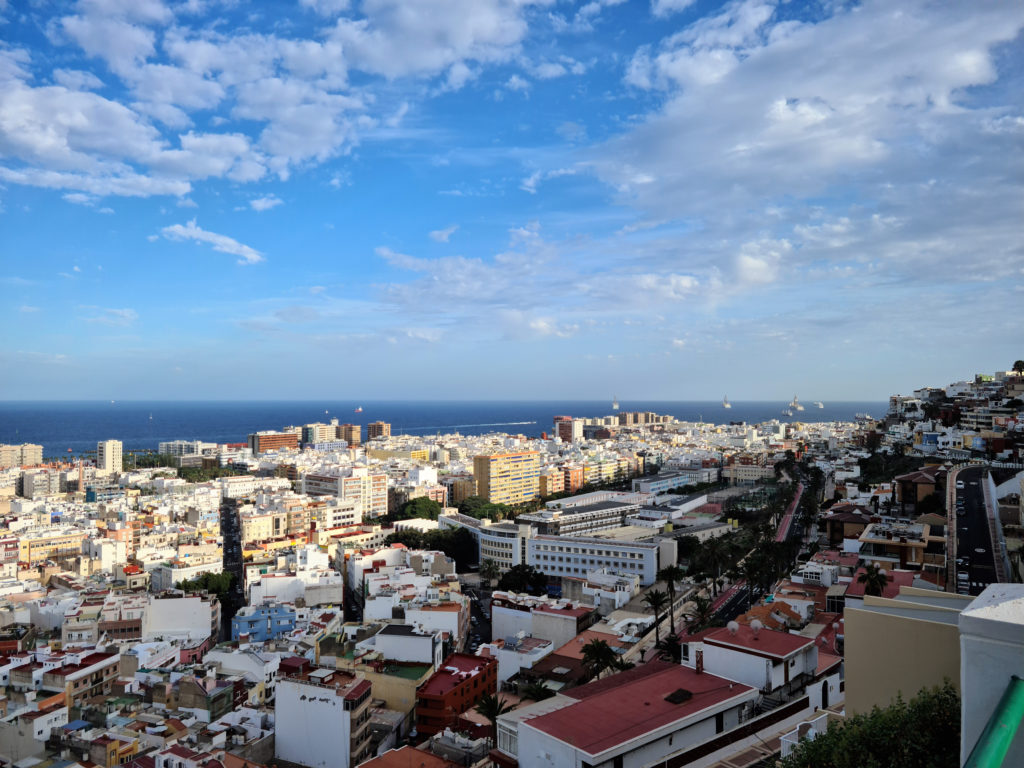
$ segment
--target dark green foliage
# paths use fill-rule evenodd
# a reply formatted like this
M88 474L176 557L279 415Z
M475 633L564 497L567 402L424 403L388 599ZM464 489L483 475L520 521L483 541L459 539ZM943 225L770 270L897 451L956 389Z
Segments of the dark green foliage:
M528 565L515 565L501 576L498 583L498 589L540 596L547 594L547 576L541 572Z
M436 520L443 509L439 503L434 500L424 496L412 499L403 504L400 510L394 517L395 520L400 520L418 518Z
M896 476L912 472L920 468L923 460L919 457L892 455L881 453L875 453L871 457L859 459L858 463L861 469L861 482L874 484L888 482Z
M797 749L781 762L782 768L956 768L959 764L960 736L960 699L948 679L941 687L923 690L908 703L899 699L892 705L883 709L875 707L870 713L849 717L842 723L833 723L825 734L801 742Z
M582 658L583 664L591 677L599 677L602 672L611 669L617 671L622 671L634 667L632 663L624 662L620 656L605 640L593 639L584 646L582 652Z
M656 648L659 653L659 658L663 660L678 664L682 661L682 642L677 634L671 633L661 642L656 644Z
M523 686L520 692L521 697L525 699L530 699L534 701L541 701L554 696L556 692L546 686L543 682L535 681Z
M199 592L203 591L215 594L222 602L229 592L234 581L234 573L227 571L219 573L203 573L190 580L186 580L178 583L177 588L186 592Z
M485 694L478 702L475 708L476 711L490 722L492 727L492 738L496 737L496 721L503 714L512 710L514 706L508 703L505 699L493 694Z
M494 560L487 558L481 562L479 572L481 579L486 579L489 586L493 583L493 580L499 577L501 573L500 568Z
M458 505L459 513L478 519L488 518L498 520L511 518L514 512L513 508L504 504L494 504L479 496L469 496Z
M222 477L226 477L247 474L230 466L228 467L205 468L195 467L186 467L178 469L178 476L190 483L198 483Z

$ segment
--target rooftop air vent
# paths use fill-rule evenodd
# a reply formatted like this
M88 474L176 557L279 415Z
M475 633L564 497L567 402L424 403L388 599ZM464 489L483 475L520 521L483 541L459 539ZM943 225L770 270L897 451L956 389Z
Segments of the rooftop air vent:
M679 688L664 697L664 700L672 704L681 704L690 700L693 695L691 691L681 688Z

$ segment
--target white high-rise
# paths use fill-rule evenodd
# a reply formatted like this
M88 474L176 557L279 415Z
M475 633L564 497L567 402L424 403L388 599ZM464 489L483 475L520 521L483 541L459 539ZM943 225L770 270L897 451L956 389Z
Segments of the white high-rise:
M122 449L122 442L117 440L108 440L97 443L96 466L98 470L111 472L112 471L120 472L123 470Z

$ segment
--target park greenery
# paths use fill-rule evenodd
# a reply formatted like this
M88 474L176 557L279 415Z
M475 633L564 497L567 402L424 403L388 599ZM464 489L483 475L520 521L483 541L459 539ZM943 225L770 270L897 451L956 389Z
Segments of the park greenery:
M223 602L229 593L234 581L234 573L227 571L219 573L203 573L190 580L183 580L176 585L177 589L187 592L207 592L217 595L218 599Z
M546 595L548 579L546 575L529 565L515 565L500 576L497 589L522 593L526 593L537 596Z
M948 680L941 687L923 690L907 703L900 698L890 706L883 708L875 707L871 712L847 717L844 721L832 723L826 732L818 735L812 740L802 740L794 751L781 762L782 768L955 768L959 765L960 739L960 700L956 690Z

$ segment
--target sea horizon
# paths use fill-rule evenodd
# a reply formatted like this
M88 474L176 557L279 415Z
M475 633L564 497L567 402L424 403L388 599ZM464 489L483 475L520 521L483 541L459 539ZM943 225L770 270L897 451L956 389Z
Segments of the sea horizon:
M160 442L184 439L223 443L245 441L250 433L338 418L339 423L365 424L375 421L390 422L394 434L426 435L433 432L472 435L503 432L535 437L551 432L555 415L591 418L613 415L612 400L321 400L78 400L0 401L0 443L41 443L45 456L74 455L94 450L98 440L121 439L125 450L156 450ZM784 422L853 421L858 412L880 417L888 401L825 401L821 410L811 401L803 401L806 409L789 416L781 413L788 403L774 400L732 401L729 410L718 400L620 400L619 412L646 411L670 415L679 420L726 424L730 422L761 423L775 419Z

